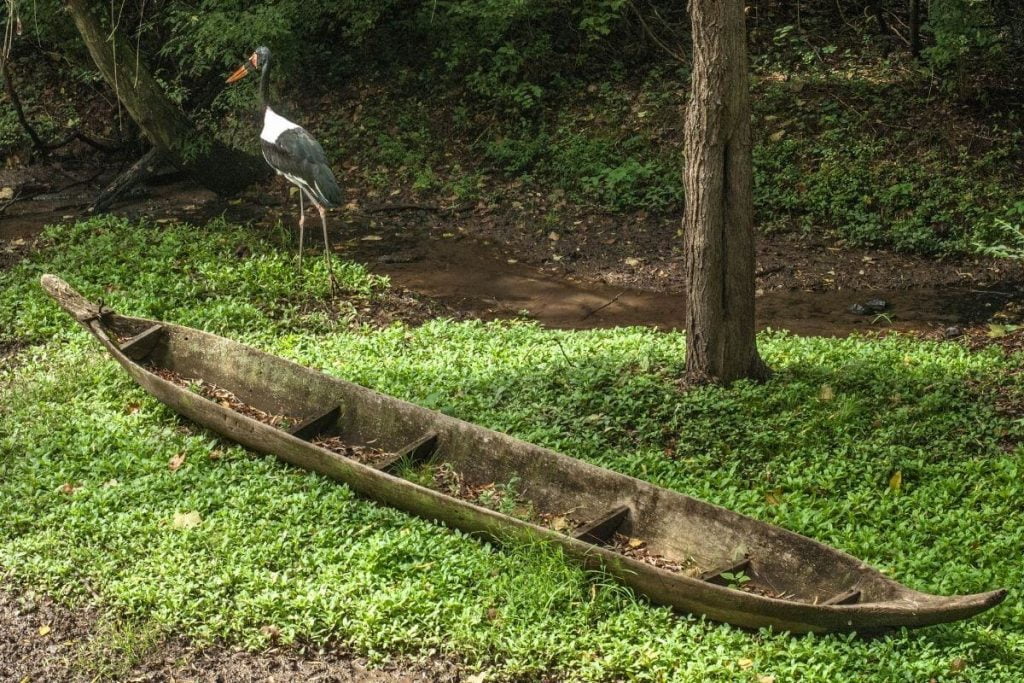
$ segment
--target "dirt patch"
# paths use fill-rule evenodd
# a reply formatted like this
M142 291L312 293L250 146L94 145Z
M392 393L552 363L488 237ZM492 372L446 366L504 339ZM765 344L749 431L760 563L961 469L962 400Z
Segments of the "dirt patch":
M7 360L15 355L29 345L24 342L16 340L10 340L6 341L0 340L0 366L2 366Z
M459 673L454 664L434 659L417 666L390 666L380 669L370 669L365 661L333 648L293 647L272 647L262 652L252 652L220 646L198 648L182 638L166 636L144 626L127 627L115 625L96 609L69 609L31 591L22 591L0 579L0 680L60 682L110 680L153 681L306 681L369 682L458 681Z

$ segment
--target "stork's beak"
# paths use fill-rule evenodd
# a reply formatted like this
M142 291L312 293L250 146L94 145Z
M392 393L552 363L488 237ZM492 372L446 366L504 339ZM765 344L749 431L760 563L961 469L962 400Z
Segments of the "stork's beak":
M228 77L226 81L228 84L233 83L243 78L250 72L256 69L257 56L254 52L248 60Z

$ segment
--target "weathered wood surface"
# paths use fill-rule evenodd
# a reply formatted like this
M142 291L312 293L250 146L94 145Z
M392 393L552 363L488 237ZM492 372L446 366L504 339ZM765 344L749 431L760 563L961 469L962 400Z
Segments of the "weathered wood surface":
M411 404L211 334L173 324L113 315L95 318L98 309L57 278L44 275L42 285L70 313L93 333L106 349L145 390L186 417L248 447L343 482L361 494L416 515L503 541L552 542L587 567L602 569L655 602L745 627L770 627L794 632L869 631L902 626L922 626L970 617L1002 602L1007 591L948 597L926 594L905 587L851 556L807 538L708 503L585 463L499 433ZM575 517L628 524L627 533L644 541L651 552L691 561L706 572L742 561L744 573L788 597L779 599L731 588L690 575L663 570L603 547L454 498L351 460L213 402L163 379L125 356L104 330L138 333L160 323L165 329L150 357L152 363L188 376L198 376L229 390L248 404L274 414L286 413L306 419L323 414L325 405L341 407L333 430L355 445L369 443L393 453L433 432L434 458L449 463L473 484L508 481L515 475L524 483L523 493L538 511L550 514L572 510ZM835 599L856 604L827 604Z

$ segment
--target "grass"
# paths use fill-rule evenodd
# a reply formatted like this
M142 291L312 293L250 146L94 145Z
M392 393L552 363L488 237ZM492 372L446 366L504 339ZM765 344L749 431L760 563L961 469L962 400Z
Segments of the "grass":
M638 328L583 332L551 332L528 323L430 322L419 327L360 328L306 308L325 295L325 273L295 273L289 248L235 226L137 226L111 218L50 229L51 246L0 277L0 330L33 344L0 369L0 564L14 579L76 604L97 598L118 620L208 641L221 640L255 648L267 644L266 626L275 626L284 642L336 643L370 659L451 657L496 679L698 681L973 680L1018 682L1024 675L1024 605L1015 591L1004 605L973 620L871 639L750 632L653 607L599 574L584 572L544 546L495 549L464 535L358 498L348 489L229 444L182 421L135 386L35 285L40 272L51 271L122 312L162 317L237 337L304 364L813 536L861 557L915 588L944 594L1022 585L1024 533L1017 522L1024 491L1024 423L995 406L1021 397L1021 357L902 338L805 339L777 333L760 337L760 349L777 372L770 384L678 391L683 348L681 337ZM354 298L374 296L382 283L350 264L344 279ZM253 249L252 263L228 257L240 239ZM198 525L180 524L185 513L198 513ZM185 463L173 472L167 462L182 453Z

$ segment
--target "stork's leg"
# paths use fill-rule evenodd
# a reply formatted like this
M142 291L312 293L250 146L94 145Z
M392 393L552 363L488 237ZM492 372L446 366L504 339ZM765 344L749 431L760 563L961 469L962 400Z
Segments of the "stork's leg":
M331 252L327 229L326 216L326 209L317 202L313 202L317 208L321 218L323 229L325 256L330 276L330 281L332 294L337 290L338 284L333 271L333 263L331 257Z
M299 244L299 249L298 253L299 257L299 266L300 272L302 267L302 258L304 234L304 222L305 218L303 197L304 193L303 188L298 188L299 190L300 209L299 226L300 233Z

